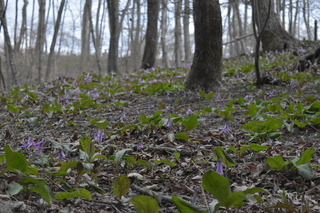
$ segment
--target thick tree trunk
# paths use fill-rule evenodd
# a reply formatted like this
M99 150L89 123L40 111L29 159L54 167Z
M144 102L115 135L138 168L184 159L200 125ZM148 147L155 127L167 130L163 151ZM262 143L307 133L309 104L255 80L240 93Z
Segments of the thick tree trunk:
M296 41L288 32L287 33L281 25L277 15L275 14L274 10L270 10L270 17L262 35L261 34L262 47L264 51L276 51L274 50L282 51L286 49L290 49L294 48L297 43L297 39ZM268 14L268 1L263 0L265 1L258 0L256 5L258 11L255 16L256 20L259 20L255 23L259 26L258 27L259 32L266 22ZM252 3L253 0L251 0Z
M108 7L109 18L110 34L110 40L108 58L108 73L114 72L118 72L117 60L118 58L119 35L119 1L109 0L107 1Z
M44 0L40 0L38 1L39 7L39 17L37 35L36 46L35 51L35 55L36 59L35 59L34 63L36 63L38 72L38 79L37 77L38 82L40 82L42 77L42 67L43 53L45 41L46 27L45 21L46 1Z
M160 0L147 0L147 6L148 4L147 14L148 18L146 35L145 42L145 46L144 51L141 68L144 69L148 69L154 67L156 59L157 50L158 30L158 17L160 5Z
M222 21L219 0L194 0L193 4L194 10L195 38L195 51L192 68L187 78L186 83L186 90L196 90L213 91L217 89L221 86L221 76L222 54Z

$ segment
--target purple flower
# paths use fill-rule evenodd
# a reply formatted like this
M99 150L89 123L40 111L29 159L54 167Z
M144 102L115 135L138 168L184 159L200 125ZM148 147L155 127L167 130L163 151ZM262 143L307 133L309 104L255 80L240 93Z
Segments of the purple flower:
M97 142L101 143L103 138L103 131L99 129L97 133L96 138L95 138Z
M222 176L224 176L223 167L222 163L220 159L218 159L216 172Z
M59 161L62 161L63 159L66 155L63 151L63 150L60 149L59 152Z
M165 125L163 126L170 127L172 126L171 122L171 118L169 117L165 124L163 124Z
M228 126L228 123L226 123L223 128L221 128L222 133L223 132L230 133L231 131Z
M43 144L44 140L38 141L40 142L35 143L33 139L29 138L27 142L28 143L22 143L22 145L18 147L23 147L28 148L32 147L36 149L39 154L43 153L42 152L43 147L42 142Z
M290 86L294 86L295 85L295 81L293 80L290 81Z
M125 112L123 112L120 117L119 120L120 122L124 122L125 114Z
M193 114L193 112L191 108L189 107L191 106L189 106L187 111L185 112L189 115Z
M219 90L216 96L216 99L220 99L221 97L220 91Z
M145 147L141 144L143 143L139 143L137 147L138 152L139 151Z
M243 98L248 102L244 103L244 105L250 105L250 103L254 101L252 97L251 99L248 95Z
M26 97L23 98L24 101L28 101L29 97L28 94L24 96Z
M273 90L271 91L266 93L270 99L270 97L272 97L276 96L274 94L275 91Z

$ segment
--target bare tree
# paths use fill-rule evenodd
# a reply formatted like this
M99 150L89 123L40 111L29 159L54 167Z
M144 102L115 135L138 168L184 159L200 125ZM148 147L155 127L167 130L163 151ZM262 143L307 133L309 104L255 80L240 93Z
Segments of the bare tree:
M84 67L84 63L89 60L90 52L90 28L89 11L91 10L92 4L91 0L86 0L85 3L83 10L82 24L81 35L81 62L82 66L80 67ZM90 10L87 9L90 8Z
M186 90L196 90L198 89L206 91L213 91L217 89L221 86L222 52L222 21L219 0L194 0L193 4L193 8L195 31L195 50L192 67L186 81Z
M255 15L256 24L258 28L259 33L266 22L267 18L268 19L268 21L266 25L263 33L261 36L262 47L264 51L275 50L281 51L287 49L294 48L297 44L298 43L289 33L285 31L283 27L281 26L280 21L277 17L278 17L272 9L270 12L270 16L269 20L268 17L268 1L262 1L260 0L256 2L256 8L258 12ZM271 1L271 8L273 8L273 1ZM253 1L255 0L251 0L251 4Z
M174 4L175 10L175 26L174 30L175 40L174 50L175 54L175 66L180 67L181 67L181 63L182 55L181 57L182 47L182 39L181 18L182 0L175 0Z
M54 28L54 32L50 48L50 51L47 63L47 68L45 78L46 81L48 81L51 73L52 71L54 60L54 49L55 47L58 34L60 25L61 23L63 9L65 4L65 0L61 0L60 6L58 12L57 20L56 20Z
M16 74L16 70L14 62L13 51L11 43L7 25L6 14L6 8L4 4L4 1L0 1L0 17L1 25L3 28L5 43L5 47L6 53L9 63L9 67L11 71L11 79L14 84L17 84Z
M126 11L127 11L130 3L130 1L127 1L125 8L122 12L121 18L119 21L119 1L109 0L107 0L109 19L110 37L108 61L108 67L107 69L109 73L112 72L119 72L118 67L118 62L119 42L120 34L122 26Z
M161 21L160 25L161 31L161 41L162 59L162 65L166 67L170 67L169 66L168 54L166 41L167 27L167 15L168 7L167 9L168 0L162 0L161 5L162 3L161 14Z
M190 0L184 0L184 7L183 22L184 40L184 45L185 61L186 63L190 63L191 61L191 51L190 36L189 25L190 7Z
M144 51L141 68L146 69L153 67L155 63L157 51L158 30L158 19L160 3L160 0L147 0L147 14L148 18L146 34Z
M43 53L45 41L46 28L45 21L46 1L47 0L38 0L39 8L39 19L38 23L37 36L35 52L35 56L34 65L38 66L37 67L38 73L38 79L37 77L38 82L40 82L42 77L42 67Z
M28 0L24 0L24 3L22 9L22 20L20 30L20 32L16 42L15 41L14 52L19 52L20 50L21 45L27 29L26 25L27 17L27 10Z

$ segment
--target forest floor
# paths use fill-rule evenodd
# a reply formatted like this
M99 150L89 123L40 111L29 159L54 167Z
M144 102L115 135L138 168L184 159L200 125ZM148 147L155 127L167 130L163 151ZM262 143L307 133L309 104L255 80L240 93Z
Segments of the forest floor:
M176 196L204 208L215 198L202 187L202 176L210 170L216 171L218 158L224 159L223 164L224 175L230 182L232 191L241 191L254 187L261 188L269 192L259 194L262 200L258 202L248 197L238 212L303 212L304 205L310 207L309 212L319 212L320 192L319 156L320 152L318 117L320 113L320 109L318 105L320 84L318 75L313 72L298 73L290 70L282 58L282 63L267 68L262 61L262 66L275 78L273 84L267 85L260 89L254 87L255 78L253 70L246 71L249 59L243 59L229 59L224 62L224 87L218 92L208 94L184 91L182 86L189 68L177 69L160 69L152 71L143 71L121 76L112 75L103 79L94 75L84 75L79 78L62 77L58 80L45 84L30 86L21 86L0 94L0 155L1 169L8 168L8 153L3 149L7 145L25 156L30 166L38 168L39 176L23 173L13 169L2 170L0 192L0 212L135 212L134 205L128 200L142 194L152 195L159 203L160 212L174 212L179 210L170 197ZM299 158L306 149L313 148L314 152L310 161L312 172L311 177L307 178L291 164L278 171L267 164L266 159L280 155L289 165L291 157ZM42 186L32 183L26 184L22 181L24 177L38 178L50 189L50 206L42 193L32 193L32 186L36 188ZM70 192L79 188L87 189L91 195L90 200L80 195L73 198L65 199L51 198L55 194L61 192ZM81 147L81 138L89 138L96 151L107 158L87 159L85 147ZM115 192L114 180L122 173L130 179L130 188L124 192ZM279 128L267 127L263 126L270 117L281 120ZM83 162L81 169L79 165L64 172L61 168L64 162L79 162ZM18 193L8 192L14 181L23 187ZM232 158L233 164L218 153L216 147L221 147L227 157ZM249 147L255 143L268 149L255 151ZM277 208L265 209L278 204L283 204L288 210ZM187 124L191 115L196 115L196 123ZM253 126L259 126L260 130L243 126L254 121ZM103 134L101 138L96 136L100 129ZM288 64L292 62L292 56L287 56ZM62 150L66 154L59 159ZM227 212L222 206L219 211ZM116 193L124 195L119 198ZM91 169L85 165L93 165ZM231 208L231 213L237 209Z

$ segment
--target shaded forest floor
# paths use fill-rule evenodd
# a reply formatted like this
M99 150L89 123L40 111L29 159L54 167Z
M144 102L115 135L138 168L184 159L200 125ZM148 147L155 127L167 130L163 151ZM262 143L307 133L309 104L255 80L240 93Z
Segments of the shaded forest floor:
M219 92L206 94L201 92L194 93L183 90L183 83L190 68L167 69L161 68L154 70L135 72L124 76L110 75L103 77L85 74L78 78L62 77L55 81L39 85L15 87L8 92L0 92L0 139L1 143L0 150L2 156L9 156L4 151L4 146L8 145L25 156L30 166L38 168L39 176L8 169L0 173L1 184L0 189L0 212L9 212L15 209L19 212L98 212L135 212L135 208L129 199L139 195L151 193L159 202L160 212L174 212L179 210L170 199L173 195L206 208L214 197L201 188L203 174L211 170L216 171L218 158L224 158L217 153L216 147L221 147L234 162L223 161L224 176L229 179L232 191L241 191L254 187L260 187L270 194L258 194L262 199L260 203L248 197L239 212L288 212L279 208L265 209L280 203L292 206L298 212L305 206L310 206L309 212L320 212L318 205L320 199L319 150L320 81L316 70L300 73L291 70L297 58L290 53L277 54L272 52L261 58L261 69L271 77L272 83L260 89L254 88L254 76L252 59L247 57L228 59L224 61L224 86ZM265 159L280 156L289 164L292 157L299 158L303 152L313 147L314 153L309 161L312 169L312 174L303 174L291 164L278 171L267 164ZM24 184L23 177L37 178L50 188L50 197L61 192L71 192L80 188L86 189L91 195L90 199L85 195L67 199L50 198L51 207L43 196L31 190L41 186L33 183ZM116 196L114 181L121 173L130 179L130 189L120 198ZM88 140L90 145L96 147L95 153L103 154L98 158L90 158L88 152L81 144L81 140ZM18 193L8 192L13 181L23 187ZM66 171L62 169L64 162L83 162ZM268 147L264 150L253 150L252 143ZM5 157L1 157L0 169L8 168ZM190 122L191 115L196 115L196 121ZM273 118L275 123L268 124L269 120ZM226 212L221 206L220 212Z

